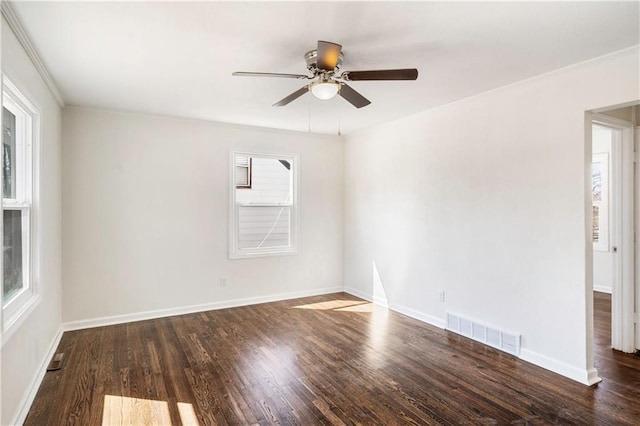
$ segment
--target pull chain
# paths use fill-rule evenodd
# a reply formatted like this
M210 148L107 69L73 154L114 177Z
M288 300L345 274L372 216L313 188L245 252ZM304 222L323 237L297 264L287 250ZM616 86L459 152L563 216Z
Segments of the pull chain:
M339 101L337 106L338 122L338 131L337 135L340 136L341 136L341 118L340 109L340 105Z
M311 126L310 122L311 118L310 119L311 115L310 108L311 110L311 101L310 96L307 96L308 102L308 132L311 133Z

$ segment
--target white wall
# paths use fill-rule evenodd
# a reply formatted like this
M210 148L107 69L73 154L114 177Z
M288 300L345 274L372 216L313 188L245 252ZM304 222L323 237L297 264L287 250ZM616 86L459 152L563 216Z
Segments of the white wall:
M591 294L591 250L586 238L589 229L591 145L585 146L585 111L640 99L637 48L489 92L347 137L345 148L345 286L357 294L372 295L374 282L381 283L390 306L442 325L447 311L523 335L521 357L585 383L594 380L590 350L592 337L587 332ZM439 302L439 291L445 291L445 302Z
M66 108L63 115L63 197L64 219L63 257L64 273L63 322L70 322L234 300L282 294L302 294L342 288L343 270L343 143L342 138L219 124L209 122ZM228 260L228 219L230 150L266 153L298 154L300 158L300 214L299 253L294 255L237 260ZM228 287L220 287L220 277L228 278Z
M40 192L41 278L42 298L40 303L21 326L2 347L2 416L0 420L1 424L11 424L22 409L24 401L30 391L38 374L43 372L42 364L48 362L48 352L57 337L61 322L61 110L3 17L2 28L2 70L41 111Z
M593 284L594 290L608 293L612 293L614 270L613 265L613 253L610 251L604 251L594 250L593 255ZM609 160L608 168L609 176L606 181L611 183L612 169L612 144L610 132L600 132L594 131L592 139L593 154L602 153L607 153ZM614 222L615 218L612 214L612 191L610 189L606 192L609 194L608 212L609 224L608 222L609 232L609 238L611 238L612 231L615 227Z

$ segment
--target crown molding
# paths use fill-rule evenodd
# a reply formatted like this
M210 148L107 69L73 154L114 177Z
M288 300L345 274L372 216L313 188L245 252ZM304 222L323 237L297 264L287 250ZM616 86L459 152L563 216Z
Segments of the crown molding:
M60 106L65 107L65 102L35 47L32 43L27 33L9 1L3 0L0 3L1 13L7 22L28 56L41 76L43 80Z

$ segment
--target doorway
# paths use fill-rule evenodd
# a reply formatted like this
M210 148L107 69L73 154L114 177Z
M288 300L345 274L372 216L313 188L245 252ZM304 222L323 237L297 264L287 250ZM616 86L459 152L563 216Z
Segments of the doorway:
M634 216L636 199L635 193L634 128L636 121L636 107L627 107L592 114L591 127L592 158L591 179L592 216L590 236L593 246L592 266L594 309L594 351L596 355L610 352L612 348L622 352L632 353L636 351L635 326L635 299L636 295L635 280L635 220Z

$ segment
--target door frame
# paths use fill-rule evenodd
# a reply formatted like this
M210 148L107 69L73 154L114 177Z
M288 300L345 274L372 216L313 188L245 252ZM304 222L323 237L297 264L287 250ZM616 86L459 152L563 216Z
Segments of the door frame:
M635 247L634 204L634 177L635 155L633 139L634 128L632 123L602 114L593 113L592 118L592 123L615 130L612 142L611 191L612 196L611 211L613 226L610 233L610 246L618 248L614 255L614 279L612 285L612 316L611 345L613 349L629 353L635 352L636 347L635 334Z
M636 218L635 217L636 230L634 234L634 247L637 247L638 241L638 227L640 227L640 164L638 160L638 153L640 149L640 123L636 122L636 126L634 130L634 141L635 185L636 185L634 189ZM635 285L636 307L640 307L640 285L638 282L640 279L640 251L636 249L635 254L635 273L636 281ZM640 328L638 325L637 310L634 316L634 320L636 327L635 346L636 350L640 350ZM637 105L632 108L634 117L637 117L636 113Z

